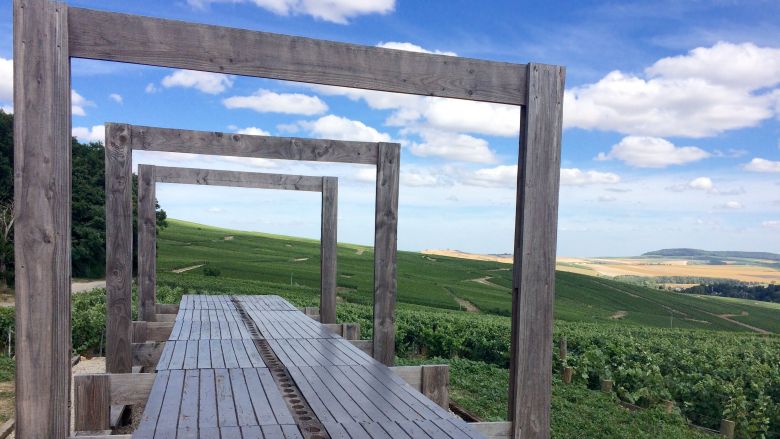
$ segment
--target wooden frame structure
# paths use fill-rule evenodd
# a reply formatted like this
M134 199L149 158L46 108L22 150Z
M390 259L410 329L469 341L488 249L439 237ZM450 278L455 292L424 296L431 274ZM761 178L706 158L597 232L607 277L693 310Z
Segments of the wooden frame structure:
M373 332L373 357L386 364L393 364L395 349L396 248L400 145L395 143L375 142L358 142L235 134L162 128L113 123L106 123L106 226L107 230L106 249L107 318L106 331L106 371L113 373L129 373L132 366L131 336L132 226L132 187L124 182L132 182L132 150L173 152L273 159L369 164L376 164L377 174L376 184L374 298L374 327L379 329ZM139 247L149 249L149 206L154 209L153 200L146 196L144 186L152 183L139 176L139 206L144 203L144 217L139 226ZM139 252L139 289L144 288L144 298L148 301L150 259ZM323 189L323 206L332 206L336 196L332 189ZM290 189L301 176L277 176L275 178ZM216 171L200 170L200 177L208 180L207 171L226 182L227 176ZM333 250L329 251L335 261L335 227L332 233L323 231L323 238L334 236ZM333 308L326 307L325 319L335 320L335 302ZM326 281L335 284L335 271L325 270L324 274L333 278ZM322 226L332 228L331 221L324 222ZM153 308L144 308L147 317ZM312 182L300 182L302 188ZM195 174L188 181L199 179Z
M300 191L320 192L322 196L321 206L320 291L319 315L321 323L336 323L337 249L337 223L338 179L334 177L325 177L230 171L147 165L138 165L137 213L138 217L138 321L155 321L156 305L156 183L165 183L222 186ZM107 229L107 234L113 233Z
M411 52L78 8L45 0L14 0L15 224L17 369L16 380L17 436L23 438L60 438L68 436L71 336L70 319L71 143L70 64L71 57L123 62L393 92L508 104L523 107L521 112L514 251L509 418L512 422L509 434L515 438L549 438L551 386L552 329L562 109L565 68L540 64L515 64ZM395 300L395 233L378 236L375 274L385 281L388 291L375 291L375 309ZM378 185L397 183L397 165L379 171ZM396 221L394 208L379 219L383 227ZM395 324L390 314L373 329L383 331ZM276 155L294 156L300 152L291 141L284 154L277 148ZM393 160L392 148L383 148L382 158ZM140 140L118 133L122 144ZM333 157L332 148L319 148L318 153ZM223 137L222 142L240 144L240 140L232 141ZM385 355L392 350L374 346ZM354 155L358 150L343 147Z

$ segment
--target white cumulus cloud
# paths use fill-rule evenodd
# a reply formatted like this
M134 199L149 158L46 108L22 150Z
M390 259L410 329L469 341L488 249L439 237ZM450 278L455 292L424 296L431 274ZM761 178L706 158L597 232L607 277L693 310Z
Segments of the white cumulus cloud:
M245 128L238 129L235 131L239 134L253 135L264 136L269 136L272 134L271 133L260 128L254 127L247 127Z
M162 85L167 88L175 87L194 88L202 92L209 94L218 94L233 86L233 77L227 75L215 73L187 70L177 70L171 74L164 77L162 81ZM153 84L151 90L147 85L147 92L151 93L155 91Z
M732 200L716 206L716 207L721 209L736 210L742 209L744 206L738 201L734 201Z
M495 167L476 170L463 178L463 182L470 185L486 187L501 187L514 188L517 183L517 165L500 165ZM607 172L602 172L593 170L583 171L577 168L562 168L560 172L560 184L566 186L609 185L616 184L621 181L620 176L616 174Z
M71 107L72 115L77 116L85 116L86 114L85 107L95 106L95 103L86 99L74 90L71 90Z
M598 153L597 160L605 160L618 159L634 167L651 168L661 168L673 165L680 165L710 157L711 154L698 147L690 146L679 147L664 139L654 137L634 136L626 136L619 143L612 146L609 153Z
M753 158L751 161L743 166L746 170L753 172L772 173L780 173L780 161L773 161L761 158Z
M119 104L123 104L123 97L119 94L115 93L111 93L108 98Z
M410 151L415 155L424 157L435 156L460 161L478 163L494 163L496 160L495 153L490 149L487 141L483 139L478 138L465 134L461 134L431 129L425 129L419 132L423 142L412 142L410 146Z
M81 142L86 143L97 142L104 143L105 129L104 125L96 125L90 128L86 127L72 127L72 136L77 138Z
M597 82L572 88L565 92L564 126L613 131L634 135L702 137L715 135L728 130L755 126L777 112L777 90L768 90L780 82L780 49L758 47L751 43L739 44L720 43L708 48L697 48L684 55L662 59L646 69L644 77L615 70Z
M456 52L449 51L433 50L429 50L422 47L413 43L407 42L396 42L390 41L388 42L380 42L377 46L379 47L391 49L408 51L415 52L431 54L437 54L451 56L457 56Z
M13 99L13 63L12 59L0 58L0 102L11 102Z
M280 16L299 15L308 15L320 20L343 24L347 24L350 19L358 16L372 14L386 14L392 12L395 6L395 0L187 0L188 4L197 8L203 8L213 3L250 3Z
M767 221L763 221L762 223L762 227L772 229L780 229L780 220L769 220Z
M380 132L374 128L367 125L360 121L350 119L334 115L326 115L316 120L299 122L300 126L309 131L314 137L338 140L377 142L388 142L392 139L388 134Z
M223 102L226 108L233 109L240 108L251 109L257 112L264 113L270 113L299 114L308 116L321 114L327 111L328 107L319 97L296 93L278 93L263 89L261 89L251 95L247 96L235 96L224 99Z

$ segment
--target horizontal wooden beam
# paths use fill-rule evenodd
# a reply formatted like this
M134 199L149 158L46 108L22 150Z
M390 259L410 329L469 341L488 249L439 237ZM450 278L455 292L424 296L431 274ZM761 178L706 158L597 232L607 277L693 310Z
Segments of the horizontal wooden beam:
M152 341L156 342L168 340L173 328L174 322L157 322L136 321L132 322L133 334L133 343L144 343L148 341Z
M469 425L488 439L509 439L511 436L511 422L502 421L504 422L483 422L469 423Z
M360 340L360 325L356 323L333 323L331 324L322 324L325 328L347 340Z
M322 177L296 175L230 171L206 169L154 166L155 181L162 183L190 184L253 188L304 191L321 192L323 187ZM141 167L151 167L151 165L139 165L139 173Z
M158 303L155 305L156 313L159 314L177 314L179 310L179 304L168 304Z
M369 355L373 357L373 344L372 340L347 340L351 343L356 347Z
M156 314L155 317L155 322L174 322L177 316L176 314L170 314L164 313L166 314Z
M279 137L162 128L131 125L125 125L129 131L131 147L135 150L170 152L273 159L368 164L376 164L378 151L377 143L318 139Z
M449 366L445 364L441 365L403 366L389 367L393 372L404 380L408 384L445 409L449 409Z
M70 7L68 16L70 29L69 48L71 57L95 59L312 83L429 96L434 96L521 105L526 103L526 65L404 51L238 29Z

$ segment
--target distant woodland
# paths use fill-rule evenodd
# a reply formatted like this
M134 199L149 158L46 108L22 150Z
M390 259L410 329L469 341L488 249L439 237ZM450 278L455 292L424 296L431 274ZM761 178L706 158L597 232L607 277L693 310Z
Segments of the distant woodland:
M72 139L72 277L99 278L105 275L105 189L104 146L100 143L81 143ZM13 286L14 276L13 247L13 199L14 195L13 164L13 115L0 111L0 287L4 282L9 286ZM166 227L166 213L157 207L157 227ZM133 179L134 230L135 226L136 175Z

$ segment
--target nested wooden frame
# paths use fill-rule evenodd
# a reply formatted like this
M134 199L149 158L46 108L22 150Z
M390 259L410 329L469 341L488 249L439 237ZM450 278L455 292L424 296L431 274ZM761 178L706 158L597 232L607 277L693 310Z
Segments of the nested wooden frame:
M249 135L163 128L114 123L106 123L106 282L107 286L106 369L108 373L129 373L132 369L132 322L131 311L132 267L132 189L130 184L132 180L132 151L137 150L274 159L369 164L376 165L374 277L374 329L372 342L374 358L386 364L392 364L395 354L396 238L400 156L400 144L384 142L362 142ZM139 269L139 290L143 286L145 297L148 284L148 276L142 276ZM141 224L139 220L139 248L147 249L146 236L141 244ZM335 305L333 310L326 310L326 319L335 320ZM148 260L139 253L139 266L148 264ZM139 186L145 184L139 174ZM154 202L144 197L147 205ZM139 187L139 204L142 192Z
M71 57L132 63L402 93L508 104L521 107L513 276L509 412L512 438L549 438L551 388L552 322L563 96L565 71L564 67L531 63L515 64L418 53L222 27L75 8L45 0L14 0L15 222L17 371L16 378L16 423L18 437L67 437L69 428L70 334L70 262L71 145L70 64Z
M338 177L333 177L247 172L150 165L138 165L137 223L138 260L137 265L138 321L156 321L156 241L157 237L156 216L156 189L157 183L239 187L261 189L317 192L321 193L320 278L320 291L319 314L321 323L336 323L337 249Z

